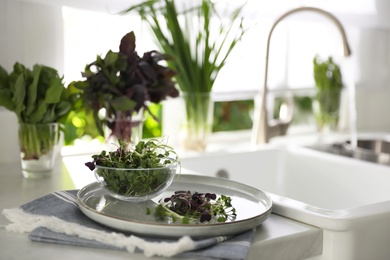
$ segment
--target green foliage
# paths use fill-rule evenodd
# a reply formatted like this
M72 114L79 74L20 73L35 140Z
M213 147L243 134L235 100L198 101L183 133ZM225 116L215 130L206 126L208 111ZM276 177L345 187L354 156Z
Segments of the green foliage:
M12 71L9 75L5 69L0 66L0 105L15 113L20 123L39 124L58 122L63 122L71 109L72 101L69 94L56 70L52 68L38 64L34 65L32 71L19 63L15 63Z
M146 142L141 140L133 149L128 150L125 143L120 142L120 146L116 151L108 152L104 150L99 154L92 156L93 162L87 162L86 166L95 171L96 174L104 179L105 184L108 189L120 195L129 196L143 196L162 189L172 177L173 173L176 169L178 157L172 148L155 140L150 140Z
M101 135L96 126L92 113L87 113L85 109L80 109L77 111L71 111L67 119L64 124L65 139L64 141L65 145L73 145L76 139L80 139L89 140L93 139L97 139L104 143L105 137ZM152 114L146 113L143 128L142 135L142 139L146 139L160 137L162 136L162 127L160 123L162 119L162 104L150 104L148 107Z
M250 111L253 110L253 100L247 100L243 101L216 102L214 105L214 109L213 132L222 131L231 131L247 129L251 129L252 125L252 120L250 117ZM97 138L104 141L104 137L99 134L94 123L93 117L84 110L78 112L72 111L69 116L65 124L65 130L67 134L65 136L65 144L69 145L73 144L75 139L87 137L93 139ZM143 128L143 134L142 138L154 138L162 136L162 127L160 123L162 120L162 104L150 104L149 109L153 115L146 113L146 119Z
M110 152L102 151L101 154L92 156L93 160L93 163L99 166L117 168L134 169L157 168L172 162L169 160L164 160L163 164L161 163L161 159L169 157L173 155L177 158L176 154L172 148L156 140L152 139L147 141L140 141L135 147L128 150L126 143L120 142L120 147L115 151Z
M313 61L314 67L314 77L317 89L320 91L332 90L333 91L340 91L343 86L342 82L342 78L340 69L338 65L334 63L332 57L328 57L328 61L320 61L319 57L315 57Z
M53 150L59 139L59 135L58 131L53 131L52 127L44 124L65 122L67 116L71 109L73 102L70 94L62 82L63 78L60 78L57 71L53 68L38 64L34 65L32 71L19 63L15 63L12 71L9 75L6 70L0 66L0 105L16 114L19 124L19 144L25 160L37 159Z
M64 133L65 131L64 140L64 145L73 145L76 139L85 139L89 140L94 139L98 139L102 142L104 142L104 137L100 135L100 134L96 127L92 113L88 113L84 110L75 111L71 111L67 119L64 124Z
M167 61L168 66L179 74L175 78L185 100L188 138L186 146L193 147L202 137L202 133L209 132L211 127L207 121L210 97L206 97L201 95L210 93L217 77L231 52L244 35L243 17L240 17L243 5L231 11L220 13L216 7L216 3L210 0L188 1L180 1L180 8L174 0L146 0L139 4L130 7L122 12L123 14L135 12L149 25L155 36L157 43L164 52L173 59Z
M172 171L175 171L175 167L171 166L162 167L153 169L145 169L121 170L110 168L105 168L97 167L95 171L97 175L103 178L105 183L106 188L115 193L120 195L127 196L134 196L139 197L147 195L151 193L157 192L164 188L168 184L170 180L172 175Z
M214 109L213 130L214 132L221 131L232 131L237 130L250 129L253 123L250 115L250 111L253 110L254 104L253 100L244 100L240 101L216 102L214 104Z
M298 97L294 97L294 103L299 110L305 112L312 112L312 104L313 100L312 97L308 96L296 96Z
M292 124L312 124L313 114L313 101L314 97L310 96L294 96L294 112Z
M342 81L342 77L340 69L338 65L334 63L332 57L329 57L327 61L321 62L318 57L315 57L313 61L314 67L314 76L315 82L317 89L316 101L318 101L319 109L316 119L320 129L327 125L334 127L337 125L339 117L339 112L341 92L343 87Z
M146 113L146 118L144 122L142 134L142 138L150 138L161 137L162 135L162 127L160 122L162 122L162 104L150 104L148 107L151 114Z

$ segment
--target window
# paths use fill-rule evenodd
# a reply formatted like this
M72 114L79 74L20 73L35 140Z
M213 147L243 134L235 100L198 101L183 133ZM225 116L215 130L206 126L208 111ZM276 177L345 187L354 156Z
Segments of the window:
M146 51L157 48L153 41L143 40L149 37L148 33L145 37L146 31L142 27L140 17L129 15L123 16L119 15L115 15L99 12L67 7L63 7L64 35L64 61L65 65L64 72L65 82L69 83L74 80L82 80L81 73L84 69L85 65L90 63L96 59L96 55L100 55L104 57L109 50L118 51L121 38L130 31L134 31L137 38L136 42L137 46L137 51L141 54Z
M134 17L110 15L122 10L132 3L137 3L143 0L124 1L120 0L81 0L77 1L61 0L26 0L20 1L0 0L0 32L6 36L0 40L3 44L0 53L2 65L10 70L14 62L18 61L30 66L35 63L41 63L58 68L60 72L64 73L66 82L80 79L80 73L86 64L94 59L97 54L104 54L110 49L115 48L120 37L131 29L137 32L138 42L147 39L143 44L138 43L139 50L151 50L153 42ZM375 89L378 97L382 97L383 90L388 87L389 77L389 51L390 9L388 0L273 0L248 0L249 10L245 17L252 20L254 25L232 55L214 89L218 94L218 100L249 99L263 86L264 39L272 22L286 10L303 5L315 6L329 11L336 15L346 27L353 53L352 68L355 72L352 79L360 89L366 103L368 90ZM340 58L340 40L331 23L316 18L313 26L311 17L298 15L280 24L274 34L270 57L269 86L273 88L293 87L297 89L310 87L312 81L309 72L312 56L319 45L318 53L325 56L330 54ZM362 127L378 125L382 127L387 126L382 119L376 125L368 109L364 104ZM378 107L376 111L381 111L386 102L378 103L377 99L372 98L374 107ZM64 40L62 42L62 23L61 10L64 5L73 6L62 9L65 29ZM309 31L312 39L303 39L302 25ZM68 34L70 28L76 28L78 33ZM244 69L244 73L237 71L237 67ZM238 91L231 96L231 91ZM11 147L6 142L4 147ZM77 44L84 48L78 49ZM304 51L310 50L310 54ZM239 0L229 0L235 2Z
M253 14L247 18L250 28L247 33L231 54L220 74L213 89L216 102L216 122L222 126L214 125L215 130L239 129L234 126L234 122L239 118L245 120L237 126L251 127L249 112L254 108L251 101L264 84L265 45L269 30L276 17L257 16ZM268 85L270 89L283 89L290 88L310 89L315 85L312 76L312 61L315 54L334 55L331 53L337 53L341 47L341 41L337 30L333 29L333 24L327 23L320 19L312 23L307 23L303 13L303 20L289 18L290 22L283 22L278 25L273 33L269 58L269 68ZM132 30L136 33L137 40L137 49L139 53L157 48L153 41L154 37L143 24L137 15L112 15L104 13L65 7L63 8L64 30L65 66L64 73L66 82L81 79L81 72L86 64L94 60L97 55L105 55L108 50L118 51L120 37ZM261 2L250 2L257 10L270 9L273 5L265 5ZM232 117L226 117L226 113L232 113ZM238 113L244 113L242 117L236 115ZM272 13L280 13L271 10Z
M341 41L337 31L332 24L325 19L312 19L313 14L307 14L301 13L288 18L277 26L272 36L269 60L269 71L268 84L271 89L289 88L307 88L313 86L312 73L312 59L317 54L324 56L333 55L337 61L341 56ZM132 30L136 33L138 53L157 48L154 42L154 36L150 34L148 28L143 27L139 18L135 15L113 15L73 8L63 7L65 43L65 67L64 72L66 81L80 78L80 72L88 62L92 61L97 54L104 55L110 49L117 48L120 38L126 33ZM271 25L278 15L282 13L284 9L278 12L271 9L275 5L250 1L249 3L259 10L259 13L254 12L248 18L251 24L249 30L230 56L226 65L222 70L212 90L217 93L223 93L235 91L244 92L248 91L252 94L260 89L263 85L263 77L265 57L265 42ZM267 16L261 8L271 11L273 15Z

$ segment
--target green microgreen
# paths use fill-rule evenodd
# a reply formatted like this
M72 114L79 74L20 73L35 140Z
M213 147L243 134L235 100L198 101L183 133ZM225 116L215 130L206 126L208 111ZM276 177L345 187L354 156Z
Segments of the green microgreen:
M160 190L165 187L170 180L178 164L178 157L173 148L154 139L146 141L141 141L135 146L129 149L127 148L127 144L121 141L117 150L109 152L103 150L100 154L92 155L93 161L84 164L91 170L95 170L96 175L103 178L106 188L117 194L127 196L143 196Z

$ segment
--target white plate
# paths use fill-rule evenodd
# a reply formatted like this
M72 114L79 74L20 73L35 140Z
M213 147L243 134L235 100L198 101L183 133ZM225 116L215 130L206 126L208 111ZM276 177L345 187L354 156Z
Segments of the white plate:
M262 223L271 214L272 202L268 195L262 191L244 184L224 179L197 175L182 174L176 176L168 190L155 199L141 203L135 203L118 200L112 197L97 183L93 183L86 186L79 191L77 195L78 203L81 210L88 217L97 222L112 228L122 231L145 235L165 237L178 237L186 235L194 237L203 237L225 235L233 235L253 228ZM222 223L190 224L172 223L157 221L153 215L154 214L146 215L146 208L154 208L159 199L169 197L177 190L188 190L192 192L205 192L214 193L220 196L221 194L232 197L232 205L236 209L237 217L234 221Z

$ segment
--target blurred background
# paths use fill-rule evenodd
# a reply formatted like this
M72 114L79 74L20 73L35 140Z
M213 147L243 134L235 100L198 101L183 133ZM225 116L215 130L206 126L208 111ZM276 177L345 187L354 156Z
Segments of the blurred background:
M390 1L384 0L276 0L272 1L260 0L248 0L244 13L249 30L230 56L213 89L213 96L215 103L213 132L248 130L252 128L252 120L253 100L263 84L264 59L266 39L271 25L280 15L290 9L301 6L311 6L321 8L334 14L341 22L345 28L353 55L347 59L343 58L341 40L338 32L328 20L315 14L303 13L293 16L279 25L273 35L270 52L268 82L270 93L271 104L277 112L280 105L279 98L286 89L293 91L296 111L293 123L296 128L314 124L311 105L315 90L313 75L313 59L317 54L324 59L331 56L342 68L344 84L356 87L357 128L361 130L390 131L390 118L386 112L390 107L390 26ZM86 64L94 60L97 55L103 55L109 50L117 51L119 39L129 31L134 31L137 37L137 49L140 54L157 48L152 34L142 23L137 15L118 15L120 11L140 2L133 0L0 0L0 63L6 70L11 70L13 65L17 61L29 66L39 63L54 67L63 75L66 85L75 80L79 80ZM11 113L0 107L0 161L18 160L17 133L16 117ZM72 145L93 140L102 141L93 125L88 124L89 120L84 112L71 115L66 125L65 145ZM161 124L148 117L145 123L143 133L145 138L162 136L174 132L170 127L173 115L169 110L168 101L149 107L160 120ZM341 129L348 129L348 112L344 104L341 121ZM244 1L225 0L236 6Z

